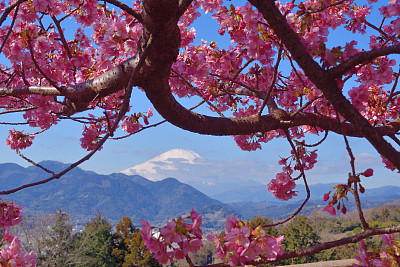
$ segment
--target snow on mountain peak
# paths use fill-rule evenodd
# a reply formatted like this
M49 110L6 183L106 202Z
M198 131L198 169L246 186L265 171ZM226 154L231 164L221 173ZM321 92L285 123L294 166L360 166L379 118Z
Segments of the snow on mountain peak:
M132 175L137 174L151 180L161 180L168 177L164 171L176 171L177 169L176 163L191 164L195 164L195 161L203 158L195 152L189 150L179 149L172 149L147 161L143 163L121 171L121 173L128 175Z
M187 163L194 164L194 160L202 158L198 154L194 152L189 150L179 149L172 149L150 160L151 161L167 161L171 159L181 159L185 161L185 163Z

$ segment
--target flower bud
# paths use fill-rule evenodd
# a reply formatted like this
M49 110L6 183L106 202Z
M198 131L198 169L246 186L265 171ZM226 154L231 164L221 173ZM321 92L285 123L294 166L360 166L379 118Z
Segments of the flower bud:
M347 208L343 205L342 209L341 210L343 214L346 214L347 210Z
M372 176L374 171L372 170L374 169L368 168L367 170L360 174L363 175L366 177L368 177Z

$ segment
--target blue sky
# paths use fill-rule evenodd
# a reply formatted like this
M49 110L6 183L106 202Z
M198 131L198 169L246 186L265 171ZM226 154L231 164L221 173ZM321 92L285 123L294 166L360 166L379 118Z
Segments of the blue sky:
M81 168L107 174L123 170L148 160L155 156L174 148L181 148L194 151L208 160L213 160L225 163L227 168L240 162L248 162L249 169L243 167L243 176L250 175L256 168L258 173L265 168L265 184L275 176L273 170L279 170L277 163L279 156L284 157L290 155L290 148L285 140L274 140L267 144L262 145L263 149L255 152L248 152L240 150L236 145L232 137L224 137L204 136L179 129L168 123L166 123L155 128L146 130L126 139L118 141L109 140L101 151L95 154L91 160L81 165ZM81 137L82 126L71 122L63 121L53 128L37 137L32 148L22 152L34 161L53 160L70 163L82 158L86 153L80 146L79 138ZM316 168L308 173L309 183L313 184L317 183L346 182L347 174L350 170L349 160L344 145L343 137L330 133L327 140L318 148L319 153ZM375 171L375 175L362 182L367 187L377 187L385 185L400 185L398 181L399 175L383 168L379 156L367 142L354 138L349 138L353 151L356 156L356 168L360 172L371 166ZM221 48L230 44L217 33L217 21L210 21L210 16L202 16L196 23L197 34L196 43L204 39L210 42L215 40ZM140 90L134 90L132 101L135 111L145 111L152 105ZM25 166L30 165L4 145L0 157L0 163L12 162ZM0 139L4 141L8 134L9 127L0 126ZM197 102L191 99L182 99L188 108ZM320 137L311 136L306 139L309 144L317 141ZM156 114L150 121L154 124L162 119ZM208 112L204 107L201 111ZM216 31L210 31L211 27ZM10 115L11 119L16 115ZM260 175L259 180L264 179Z

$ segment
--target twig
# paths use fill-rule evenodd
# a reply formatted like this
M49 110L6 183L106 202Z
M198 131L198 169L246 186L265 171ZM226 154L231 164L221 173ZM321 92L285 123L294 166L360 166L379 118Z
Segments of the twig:
M20 108L16 109L1 111L0 110L0 115L12 113L19 112L23 112L35 109L37 109L36 105L35 107Z
M33 165L38 167L45 171L46 172L52 174L54 177L56 174L54 172L46 168L40 164L35 162L32 160L23 155L18 149L16 152L19 156Z
M63 31L61 27L60 22L55 16L51 16L51 17L53 20L59 33L61 42L63 45L63 46L65 49L69 59L71 59L73 57L67 42L64 35Z
M275 82L276 82L278 71L279 66L281 59L283 49L282 46L279 48L278 57L276 63L274 67L274 71L268 91L266 96L262 104L257 113L258 118L260 115L261 117L262 112L265 107L270 96L274 87Z
M258 93L257 90L256 90L249 86L239 81L233 80L232 78L226 77L222 75L213 73L210 73L211 76L214 76L225 80L230 81L239 85L253 92Z
M292 114L289 115L293 118L294 117L303 110L310 105L316 100L323 97L323 94L319 94L321 95L316 96L311 100L301 107L295 112Z
M304 257L309 255L313 255L321 251L351 243L356 243L371 236L400 232L400 225L388 227L378 228L371 228L367 229L361 233L356 235L324 243L303 249L300 249L295 251L287 252L282 255L278 255L275 261L277 261L294 258L300 257ZM247 264L252 264L256 265L265 264L271 262L265 259L260 259L262 260L254 261ZM219 265L209 265L215 267Z
M173 72L181 78L184 82L186 84L190 87L209 105L223 118L225 118L225 116L220 112L218 108L209 101L199 90L188 81L179 73L176 71L172 69L171 68L172 72Z
M156 127L166 122L167 122L167 120L163 120L159 122L151 125L145 126L140 129L137 131L133 133L129 133L129 134L123 136L110 138L110 139L115 140L119 140L127 138L144 130L151 128ZM202 100L202 101L193 107L188 110L192 110L196 108L205 103L206 103L205 100Z
M143 19L142 15L130 7L123 3L119 1L115 0L105 0L105 2L107 2L116 6L123 10L130 15L131 15L137 19L142 25L143 23Z
M385 33L382 29L377 27L369 22L365 20L364 21L365 24L379 32L382 36L387 37L388 37L387 33Z
M30 37L28 35L28 46L30 51L31 57L32 60L36 68L43 77L49 82L51 86L55 87L57 90L61 92L61 88L51 79L47 75L41 68L35 58L32 46Z
M340 1L326 5L314 10L306 10L306 12L311 14L321 12L331 7L333 7L341 4L347 0L340 0Z
M90 159L102 146L110 136L110 132L107 132L103 138L99 140L93 150L85 156L60 172L46 179L37 182L26 184L16 188L10 190L0 191L0 195L7 195L21 190L27 188L35 186L46 183L55 179L58 179L82 163ZM124 115L128 111L129 105L129 101L132 91L133 83L137 77L139 70L143 64L146 57L147 57L148 51L147 46L138 63L137 68L133 72L130 78L127 88L125 92L124 101L117 118L114 123L113 127L111 127L111 132L114 132L116 129L120 121Z
M19 0L15 2L6 8L3 13L1 17L0 18L0 26L1 26L3 22L7 19L8 16L15 7L18 6L24 2L29 1L27 0Z
M369 229L369 226L365 219L361 206L361 203L358 192L358 181L355 178L354 180L354 188L353 195L354 195L357 208L360 220L364 229ZM355 166L355 158L353 154L346 136L344 135L343 135L348 153L350 157L350 163L352 171L352 175L354 178L356 177Z
M308 147L315 147L319 145L323 142L324 142L328 135L329 131L325 131L325 134L323 138L318 142L314 144L307 144L303 143L303 146Z
M311 193L307 182L303 166L294 144L287 129L286 129L284 130L283 130L290 145L294 153L297 163L300 167L301 175L303 177L303 181L304 181L307 194L306 198L298 209L291 215L285 219L272 224L262 226L265 227L270 227L279 225L289 221L299 214L310 198Z
M17 2L16 10L15 10L13 18L9 29L0 47L0 53L2 52L3 48L7 41L13 29L15 21L17 17L17 15L20 5L20 1Z
M392 88L388 97L387 104L388 104L392 101L394 94L394 92L397 86L399 80L400 74L400 69L397 73L394 84L393 84Z

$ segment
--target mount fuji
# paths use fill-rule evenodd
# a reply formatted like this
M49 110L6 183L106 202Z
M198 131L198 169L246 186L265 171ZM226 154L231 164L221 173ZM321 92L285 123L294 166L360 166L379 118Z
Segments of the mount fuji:
M236 162L212 161L204 158L193 151L181 149L172 149L145 162L119 172L128 175L139 175L153 181L159 181L171 177L178 179L180 182L188 184L200 191L210 196L222 193L226 191L249 186L263 186L253 178L243 175L243 170L247 165L244 163Z

